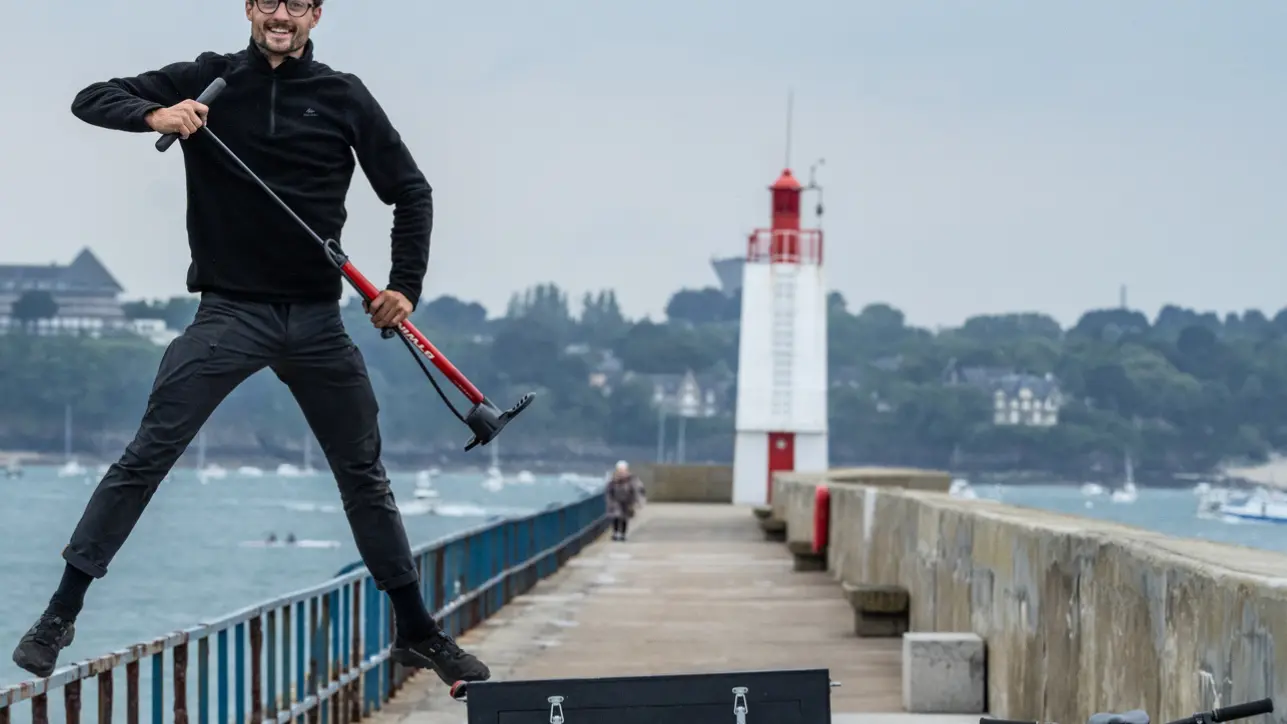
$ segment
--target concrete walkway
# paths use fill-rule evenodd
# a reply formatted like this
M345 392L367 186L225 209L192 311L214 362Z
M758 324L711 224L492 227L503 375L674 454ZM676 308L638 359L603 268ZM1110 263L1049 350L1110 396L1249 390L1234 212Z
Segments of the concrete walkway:
M833 713L901 712L901 641L897 639L858 639L853 633L853 614L838 585L825 573L796 573L784 544L765 542L749 509L737 506L652 504L636 519L628 542L613 542L607 534L561 570L459 640L463 646L477 653L493 670L493 680L564 678L795 668L827 668L840 687L832 690ZM421 672L374 719L382 724L461 724L466 721L465 705L451 700L436 676ZM891 720L911 724L976 724L979 716L927 717L899 715Z

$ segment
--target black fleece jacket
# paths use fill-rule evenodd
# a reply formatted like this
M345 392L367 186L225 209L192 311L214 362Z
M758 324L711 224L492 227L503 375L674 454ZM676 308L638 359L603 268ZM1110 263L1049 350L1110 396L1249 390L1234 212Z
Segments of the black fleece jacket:
M377 196L393 208L392 262L388 286L418 304L427 264L433 217L432 190L397 131L361 79L314 61L311 39L300 59L289 58L274 70L253 41L244 51L228 54L209 53L133 77L117 78L89 85L76 96L71 108L76 117L90 124L120 131L151 132L144 118L150 111L195 98L218 76L228 85L211 104L206 125L322 238L339 240L347 216L345 201L357 159ZM192 261L186 280L190 292L210 291L251 301L302 302L340 299L344 282L319 246L204 134L199 132L180 144L186 159L187 225Z

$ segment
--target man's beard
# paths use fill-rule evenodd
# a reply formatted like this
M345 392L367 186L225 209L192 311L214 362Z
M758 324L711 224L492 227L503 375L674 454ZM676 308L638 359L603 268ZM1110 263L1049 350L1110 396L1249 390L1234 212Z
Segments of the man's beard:
M285 50L278 50L272 47L270 43L270 35L267 27L260 27L259 38L255 39L258 46L265 54L284 55L288 55L298 50L303 46L305 41L301 37L299 30L294 31L289 38L288 45Z

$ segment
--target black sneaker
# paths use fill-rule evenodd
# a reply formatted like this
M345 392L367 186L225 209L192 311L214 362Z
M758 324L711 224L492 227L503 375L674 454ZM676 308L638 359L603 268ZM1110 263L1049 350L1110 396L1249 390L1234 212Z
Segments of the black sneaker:
M405 666L433 670L445 684L451 685L459 681L485 681L491 677L489 668L473 655L463 651L445 631L440 630L430 637L419 642L409 644L404 640L396 640L391 651L392 660Z
M73 642L75 632L74 623L55 614L46 611L20 640L12 655L13 662L24 670L39 677L46 677L54 672L59 652Z

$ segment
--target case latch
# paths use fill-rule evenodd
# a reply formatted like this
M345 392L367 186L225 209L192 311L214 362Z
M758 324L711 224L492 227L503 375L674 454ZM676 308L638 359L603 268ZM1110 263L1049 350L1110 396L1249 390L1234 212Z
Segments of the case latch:
M748 687L734 687L732 691L734 695L733 712L735 716L736 724L746 724L746 715L749 709L746 699L746 695L748 691Z
M561 704L565 698L561 696L552 696L547 699L550 705L550 715L549 720L550 724L564 724L565 720Z

